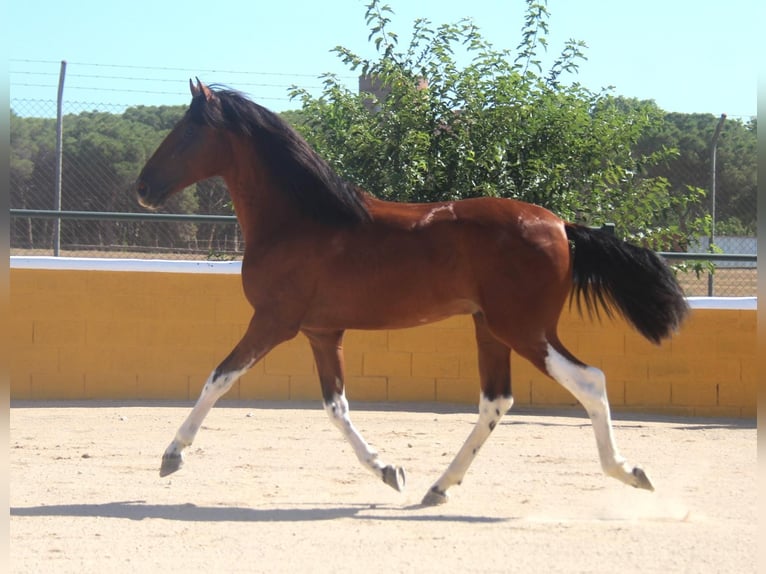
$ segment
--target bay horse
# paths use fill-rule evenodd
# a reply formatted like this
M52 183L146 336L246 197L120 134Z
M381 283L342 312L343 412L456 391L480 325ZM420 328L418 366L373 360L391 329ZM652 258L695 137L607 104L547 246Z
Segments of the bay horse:
M656 344L676 331L689 309L682 291L666 264L653 251L623 242L611 234L567 222L542 207L514 200L488 197L436 203L396 203L379 200L343 179L282 118L235 91L190 81L192 99L189 108L145 165L135 185L140 205L155 210L173 193L207 177L222 176L228 188L245 242L241 274L244 293L254 312L242 339L209 376L196 403L163 455L160 476L170 475L183 465L183 450L192 443L207 413L236 380L273 348L303 332L314 354L325 411L352 447L361 464L388 485L401 492L406 480L403 468L384 463L352 423L344 388L343 334L346 329L393 329L417 326L459 314L471 314L475 325L480 381L478 421L454 459L422 499L425 505L445 503L449 487L460 483L480 448L512 404L510 358L512 350L566 388L584 406L592 423L602 470L634 488L654 489L644 470L628 463L615 446L604 372L579 360L560 342L556 325L567 298L592 312L620 313L642 335Z

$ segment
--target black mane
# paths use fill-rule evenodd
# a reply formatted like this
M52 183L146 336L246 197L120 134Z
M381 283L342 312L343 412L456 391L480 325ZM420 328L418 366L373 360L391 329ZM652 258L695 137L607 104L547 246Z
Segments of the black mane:
M214 92L216 99L207 103L204 93L194 97L188 112L192 121L220 129L225 129L249 138L263 157L273 179L280 188L294 198L298 206L303 212L321 222L336 225L353 225L370 219L362 192L354 185L342 179L309 145L292 127L275 113L253 102L237 91L216 88Z

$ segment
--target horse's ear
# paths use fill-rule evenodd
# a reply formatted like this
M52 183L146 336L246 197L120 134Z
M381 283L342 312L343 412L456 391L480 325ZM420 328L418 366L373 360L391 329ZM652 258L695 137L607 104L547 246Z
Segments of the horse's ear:
M213 92L206 85L198 81L198 86L200 90L204 95L207 102L211 102L215 97Z
M215 98L214 94L212 90L211 90L196 77L196 84L190 79L189 83L190 85L190 90L193 98L201 94L205 97L206 101L209 102Z

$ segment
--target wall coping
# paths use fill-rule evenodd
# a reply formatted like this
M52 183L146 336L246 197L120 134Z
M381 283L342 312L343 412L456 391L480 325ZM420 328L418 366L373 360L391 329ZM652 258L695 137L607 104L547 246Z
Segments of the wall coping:
M172 260L144 259L90 258L38 256L10 256L10 267L14 269L34 269L57 270L141 272L180 273L228 274L239 274L241 270L241 261ZM757 297L687 297L690 307L701 309L722 309L753 310L757 309Z

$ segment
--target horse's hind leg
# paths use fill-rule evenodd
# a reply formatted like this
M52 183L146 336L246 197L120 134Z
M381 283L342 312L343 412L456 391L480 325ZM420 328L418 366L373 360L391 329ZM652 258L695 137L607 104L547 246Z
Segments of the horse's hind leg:
M343 331L326 331L304 330L304 334L308 337L314 354L318 370L325 409L330 419L348 441L362 465L397 491L402 491L406 481L405 472L403 468L385 464L381 462L376 451L372 449L352 423L349 414L349 406L345 394L342 343Z
M423 505L444 504L447 500L447 489L454 485L459 485L478 452L503 416L512 406L510 371L510 348L498 340L489 332L483 315L478 314L474 316L476 329L481 387L478 421L465 442L447 469L431 488L422 500Z
M193 409L178 430L174 438L163 455L160 476L166 476L180 469L183 463L183 452L193 441L204 419L220 397L226 393L240 376L278 344L293 337L297 331L285 328L281 323L272 321L264 317L256 315L252 320L243 338L224 361L213 371L207 380Z
M634 487L650 490L654 490L651 482L643 470L636 466L630 466L618 451L614 438L609 405L606 390L606 380L603 372L597 368L585 365L574 358L558 340L549 342L544 352L528 358L574 395L577 400L583 405L591 420L597 444L602 469L606 474Z

